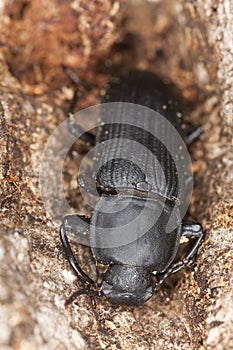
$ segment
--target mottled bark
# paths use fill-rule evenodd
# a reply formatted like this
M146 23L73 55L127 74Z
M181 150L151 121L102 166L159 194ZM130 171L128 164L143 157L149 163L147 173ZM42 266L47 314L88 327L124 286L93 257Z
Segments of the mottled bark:
M147 1L66 1L15 1L1 1L0 63L1 173L0 282L0 346L2 350L11 349L70 349L233 349L233 307L232 282L233 252L232 248L233 190L232 126L233 110L233 3L229 0L189 1L185 0ZM49 136L66 116L69 100L72 95L72 87L61 66L71 67L81 79L84 92L77 105L77 110L98 103L98 98L109 75L135 68L147 68L175 83L187 101L187 109L190 119L203 126L203 134L191 149L195 179L195 186L190 212L193 217L202 223L205 230L205 238L197 257L197 267L193 270L187 269L171 280L172 288L167 287L171 299L168 304L160 293L155 294L152 299L142 306L134 308L115 307L103 299L97 300L97 308L93 309L88 298L81 296L76 303L65 308L64 303L68 296L81 286L65 259L56 227L44 209L39 187L39 169L42 153ZM89 210L82 202L76 187L77 158L70 156L66 158L64 176L64 188L72 206L80 212ZM84 248L76 251L83 266L94 278L96 268L88 250Z

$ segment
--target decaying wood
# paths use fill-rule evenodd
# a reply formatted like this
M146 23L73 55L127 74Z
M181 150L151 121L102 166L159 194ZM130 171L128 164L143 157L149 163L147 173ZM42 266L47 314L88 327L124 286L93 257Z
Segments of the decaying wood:
M232 244L233 198L233 160L232 156L233 84L233 5L231 0L180 1L87 1L15 1L1 1L1 56L0 61L1 175L0 279L0 346L2 350L17 349L70 349L215 349L220 350L233 348L233 253ZM197 257L197 267L180 274L172 283L173 287L169 290L171 301L167 304L160 292L144 305L137 308L113 307L105 299L97 300L97 308L93 309L88 298L82 296L72 305L65 309L64 303L68 296L80 286L64 256L56 228L44 208L39 188L39 168L44 147L50 135L65 118L72 89L69 79L65 76L62 65L74 69L83 83L83 94L78 103L78 109L98 103L98 98L109 75L135 68L147 68L174 82L186 99L191 119L202 126L203 133L199 141L191 148L195 180L195 188L190 209L191 215L202 223L205 230L205 238ZM64 187L71 204L79 211L85 211L76 187L77 158L70 156L65 163ZM88 250L84 248L76 252L81 262L88 273L94 274L95 267Z

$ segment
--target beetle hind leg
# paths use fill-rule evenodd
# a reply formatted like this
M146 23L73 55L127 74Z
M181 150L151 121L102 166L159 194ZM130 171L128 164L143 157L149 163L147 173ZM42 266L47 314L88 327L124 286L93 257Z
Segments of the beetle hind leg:
M81 125L75 123L74 119L74 115L75 107L78 101L80 93L80 81L78 77L72 70L67 67L63 67L64 71L66 74L71 80L74 86L74 93L71 101L70 104L67 122L68 123L68 127L71 133L79 139L89 146L94 146L95 144L95 135L89 132L85 132Z

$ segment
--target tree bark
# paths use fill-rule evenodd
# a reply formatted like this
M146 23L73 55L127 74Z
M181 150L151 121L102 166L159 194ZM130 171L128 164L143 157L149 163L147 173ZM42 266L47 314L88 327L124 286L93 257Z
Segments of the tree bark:
M15 1L1 1L0 66L1 169L0 286L0 346L2 350L17 349L81 349L214 349L220 350L233 348L233 298L232 291L233 251L232 247L233 189L232 127L233 123L233 4L231 0L189 1L185 0L147 1L66 1ZM73 89L69 79L64 73L62 65L73 69L80 78L83 94L77 103L77 110L98 103L98 98L110 74L114 75L135 68L151 70L174 83L186 100L190 120L202 126L203 132L200 138L191 148L195 185L190 211L191 215L204 225L205 238L197 256L195 270L187 269L171 280L172 287L168 287L170 302L166 302L162 294L158 292L145 304L139 307L127 307L113 306L104 299L97 299L97 308L93 309L88 298L81 296L72 305L64 307L65 300L82 285L71 270L62 250L57 227L44 208L39 186L39 170L44 148L49 137L66 116ZM81 200L76 184L78 159L69 153L64 164L64 187L67 198L77 212L87 212L88 208ZM86 271L95 276L95 265L87 248L77 249L77 255ZM80 144L74 150L82 151ZM47 177L53 176L52 168Z

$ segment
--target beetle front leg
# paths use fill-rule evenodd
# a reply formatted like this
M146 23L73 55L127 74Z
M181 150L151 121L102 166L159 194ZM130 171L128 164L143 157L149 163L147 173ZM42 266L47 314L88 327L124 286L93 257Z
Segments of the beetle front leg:
M72 251L67 235L68 232L74 235L74 236L79 242L79 244L81 240L83 245L85 240L87 243L87 238L88 234L87 227L88 229L90 219L81 216L75 215L66 216L60 228L60 236L62 244L68 260L72 268L82 282L92 284L95 282L91 278L86 275L80 267Z
M87 236L89 236L89 233L87 229L90 223L90 218L82 216L74 215L66 216L61 226L60 231L60 236L62 244L66 254L66 256L72 268L78 277L82 282L86 284L83 288L79 290L74 292L65 303L65 307L70 304L79 296L84 294L88 295L91 299L92 306L95 308L96 307L95 296L102 296L103 294L101 290L92 290L91 287L95 282L88 276L84 272L79 265L72 251L70 244L68 240L67 233L68 232L72 233L76 238L76 240L78 235L78 242L83 241L83 242L87 240Z
M191 248L183 260L177 263L179 265L173 267L172 274L176 273L184 267L185 265L192 264L192 259L196 253L200 245L203 238L203 232L202 227L199 223L193 222L183 222L182 225L182 231L181 235L189 239L192 238L196 238L196 240Z
M172 271L175 273L182 269L184 265L190 264L191 266L192 262L191 258L192 259L196 253L200 245L203 238L203 232L202 227L199 223L193 222L183 222L182 225L182 231L181 235L189 239L192 238L196 238L196 240L187 254L183 260L183 266L178 267Z
M192 259L196 253L198 249L203 238L203 231L201 226L199 223L191 222L183 222L182 225L182 231L181 235L189 239L192 238L196 238L195 242L183 260L173 263L162 275L161 273L162 277L159 280L154 287L154 291L160 288L161 286L164 282L171 274L175 274L187 265L192 265L193 263Z
M196 253L198 249L203 238L203 232L202 227L199 223L193 222L183 222L182 225L182 236L184 236L189 239L191 238L195 238L197 239L193 246L189 252L186 257L186 259L191 259Z

